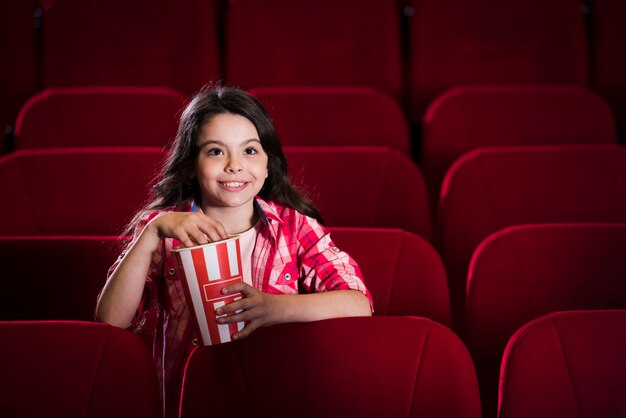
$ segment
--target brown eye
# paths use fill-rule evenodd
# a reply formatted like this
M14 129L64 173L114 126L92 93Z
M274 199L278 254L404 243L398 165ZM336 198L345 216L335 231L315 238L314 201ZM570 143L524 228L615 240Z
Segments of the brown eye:
M209 155L215 155L215 156L223 154L221 150L218 148L212 148L207 151L208 156Z

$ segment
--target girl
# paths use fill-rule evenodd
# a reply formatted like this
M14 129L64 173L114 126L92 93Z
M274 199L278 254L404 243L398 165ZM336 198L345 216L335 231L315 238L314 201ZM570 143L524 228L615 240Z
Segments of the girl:
M245 297L216 310L220 323L247 321L247 325L231 338L242 339L259 327L285 322L312 321L338 317L372 315L372 299L362 280L359 268L349 255L335 247L321 223L321 217L310 201L289 183L284 155L268 114L258 101L243 91L227 87L215 86L205 88L195 95L182 114L176 140L173 144L159 181L154 188L151 203L136 215L131 225L134 230L134 238L111 268L108 279L99 297L96 312L97 319L113 325L148 334L158 368L166 417L176 417L185 360L198 341L192 328L192 322L170 250L177 245L192 246L225 239L239 233L245 282L227 286L222 292L226 294L241 292ZM231 316L224 315L238 310L242 312Z

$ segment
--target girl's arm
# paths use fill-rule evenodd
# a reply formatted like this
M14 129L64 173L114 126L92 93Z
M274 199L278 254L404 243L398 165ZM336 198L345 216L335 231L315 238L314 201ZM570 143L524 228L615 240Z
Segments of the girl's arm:
M371 316L371 309L369 300L362 292L355 290L339 290L307 294L274 295L265 293L245 283L238 283L226 287L222 290L223 294L241 292L246 297L216 310L216 314L220 315L244 309L241 313L224 317L218 319L218 323L229 323L243 321L250 321L241 331L233 335L234 339L244 338L259 327L289 322L307 322L340 317L357 316Z
M131 246L114 271L109 277L100 295L96 308L96 320L122 328L127 328L130 324L136 313L143 294L145 282L153 255L157 250L160 243L160 238L148 224Z
M145 283L154 253L158 250L161 238L169 237L177 239L187 247L227 238L228 235L221 223L199 212L172 212L159 215L150 221L141 232L115 270L110 276L101 293L96 308L96 319L121 328L127 328L130 324L136 313L143 294Z

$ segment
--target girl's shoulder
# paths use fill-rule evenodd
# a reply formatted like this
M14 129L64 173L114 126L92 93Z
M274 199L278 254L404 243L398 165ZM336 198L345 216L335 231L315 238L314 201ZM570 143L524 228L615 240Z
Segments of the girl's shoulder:
M305 215L293 208L271 200L266 201L257 197L257 203L265 218L264 221L267 225L274 224L280 230L288 230L298 232L298 234L309 232L312 230L318 232L316 234L325 233L324 227L314 218Z
M302 217L303 215L295 209L272 200L264 200L257 196L256 201L257 207L265 221L276 221L281 224L292 222Z

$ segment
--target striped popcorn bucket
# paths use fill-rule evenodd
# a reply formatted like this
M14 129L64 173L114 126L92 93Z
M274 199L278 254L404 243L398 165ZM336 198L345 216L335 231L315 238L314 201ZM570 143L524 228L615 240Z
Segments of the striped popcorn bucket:
M204 245L186 248L180 247L171 250L177 261L179 273L185 294L197 331L205 346L231 341L231 335L242 329L244 322L239 322L231 324L218 324L216 320L215 309L242 298L241 293L226 295L221 295L221 289L230 284L242 281L242 266L240 252L239 236L229 239Z

